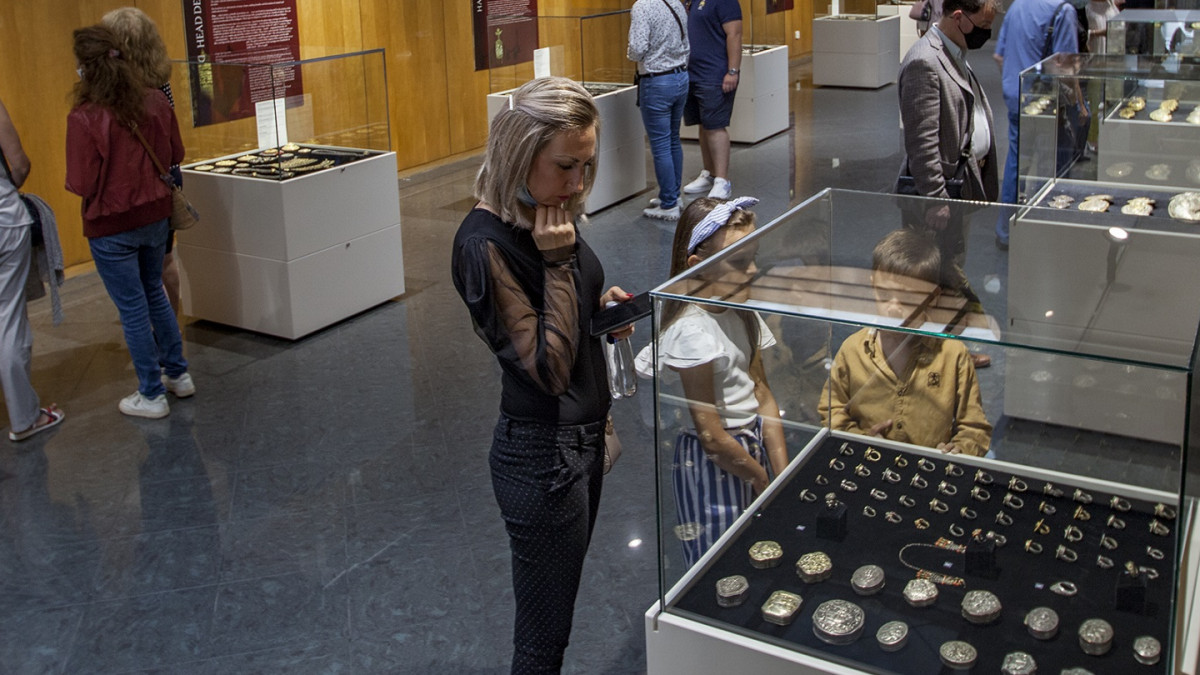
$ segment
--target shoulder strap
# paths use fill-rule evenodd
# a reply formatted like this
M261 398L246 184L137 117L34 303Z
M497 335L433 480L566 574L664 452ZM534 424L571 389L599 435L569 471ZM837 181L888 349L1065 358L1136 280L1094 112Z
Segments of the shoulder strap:
M686 36L682 22L671 6L669 0L662 0L679 28L681 37L686 43Z
M135 123L131 125L131 129L146 150L158 172L161 178L165 180L169 177L169 173L164 168Z
M14 182L12 173L2 148L0 148L0 165L2 165L8 178L9 178L10 182Z
M1074 6L1066 0L1064 0L1055 10L1050 19L1044 32L1044 42L1041 54L1043 60L1049 57L1053 41L1055 29L1055 23L1060 12L1064 6L1070 6L1074 12Z

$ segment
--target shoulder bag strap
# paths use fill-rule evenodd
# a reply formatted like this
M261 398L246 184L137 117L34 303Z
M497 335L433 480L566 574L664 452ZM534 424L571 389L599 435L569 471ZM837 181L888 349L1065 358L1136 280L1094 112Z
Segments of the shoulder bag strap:
M680 19L671 6L669 0L662 0L679 28L681 37L686 43L686 35L682 23Z
M15 183L12 172L10 168L5 155L2 148L0 148L0 165L2 165L9 180Z
M136 124L132 124L130 128L136 136L147 152L159 174L160 179L164 180L169 186L174 187L174 183L169 174L164 168L144 137Z

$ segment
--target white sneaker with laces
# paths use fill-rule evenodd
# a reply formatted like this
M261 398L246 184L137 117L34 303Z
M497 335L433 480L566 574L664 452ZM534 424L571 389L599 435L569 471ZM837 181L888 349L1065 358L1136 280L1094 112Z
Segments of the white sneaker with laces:
M643 215L648 218L657 219L668 221L677 221L680 216L680 208L678 204L672 207L664 209L658 206L647 208L643 210Z
M731 198L732 192L732 183L728 180L719 177L714 179L712 187L707 196L711 198L727 200Z
M161 380L167 390L179 398L186 398L195 394L195 386L190 374L185 372L177 378L171 378L163 373Z
M713 186L713 179L709 171L703 169L698 177L683 187L684 194L699 194L710 190Z
M119 404L119 409L124 415L153 419L165 418L170 412L165 393L153 398L147 398L138 391L134 393L122 399Z

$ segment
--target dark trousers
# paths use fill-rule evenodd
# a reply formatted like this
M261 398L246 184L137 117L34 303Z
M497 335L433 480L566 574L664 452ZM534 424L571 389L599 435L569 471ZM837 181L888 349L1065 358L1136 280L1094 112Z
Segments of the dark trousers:
M570 635L575 600L601 494L604 433L605 420L578 426L558 426L514 421L502 415L497 423L489 460L494 491L510 540L515 607L513 673L559 672Z

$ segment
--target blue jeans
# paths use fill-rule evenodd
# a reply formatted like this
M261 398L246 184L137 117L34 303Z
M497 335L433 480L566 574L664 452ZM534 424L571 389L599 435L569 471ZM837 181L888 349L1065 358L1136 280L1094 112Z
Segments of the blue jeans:
M97 271L118 310L125 338L139 381L139 391L150 399L166 392L161 380L162 371L174 378L187 372L188 365L182 354L182 339L174 312L166 296L161 279L165 246L169 231L167 219L163 219L137 229L112 235L89 239L89 245Z
M1019 153L1019 125L1020 108L1015 106L1008 110L1009 127L1008 132L1008 148L1001 187L1000 202L1010 204L1015 204L1017 200L1017 180ZM1008 210L1004 210L997 221L995 229L997 238L1006 244L1009 240L1009 221L1007 217L1012 215Z
M639 80L640 110L650 145L659 192L660 207L667 210L677 205L682 184L683 156L679 133L681 119L688 91L689 74L685 71Z

